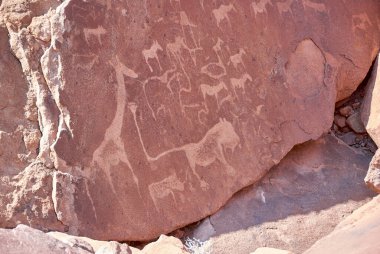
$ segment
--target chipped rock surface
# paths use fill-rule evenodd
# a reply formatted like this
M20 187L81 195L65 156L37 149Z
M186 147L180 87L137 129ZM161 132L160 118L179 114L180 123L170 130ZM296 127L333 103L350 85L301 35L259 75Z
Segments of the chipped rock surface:
M106 240L148 240L214 213L238 190L260 179L271 167L279 162L294 145L317 138L331 126L335 102L350 95L365 76L379 48L379 25L376 1L320 1L221 1L88 1L80 0L50 1L2 0L0 10L0 49L10 58L0 58L0 64L14 66L16 80L9 83L6 75L0 75L0 86L11 86L20 89L9 102L0 101L0 114L7 114L5 126L0 122L0 142L18 141L11 145L15 153L8 153L0 146L0 166L10 167L12 172L7 172L0 195L10 206L0 206L0 225L12 226L22 222L41 228L66 230L72 233ZM38 183L25 181L20 184L17 179L35 179L36 175L46 179L44 188ZM33 170L22 171L31 160L37 163ZM34 198L44 203L44 210L33 206ZM11 159L19 153L22 161ZM18 60L11 57L9 47Z
M311 141L296 147L272 170L259 182L239 192L220 210L191 231L190 236L207 242L207 250L211 253L249 253L260 247L268 246L291 251L295 253L301 253L307 249L320 238L329 234L340 221L354 210L365 203L373 194L366 187L363 181L371 157L351 148L334 136L327 135L315 141Z

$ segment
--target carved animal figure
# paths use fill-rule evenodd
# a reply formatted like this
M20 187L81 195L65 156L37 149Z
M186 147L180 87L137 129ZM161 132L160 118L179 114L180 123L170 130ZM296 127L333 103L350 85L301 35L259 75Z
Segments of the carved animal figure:
M174 152L178 152L182 151L185 152L188 162L193 173L199 181L202 188L205 189L209 186L200 176L196 171L196 166L207 167L217 160L221 162L226 169L228 174L233 175L235 171L225 158L224 153L228 149L233 153L235 149L240 143L240 139L231 123L224 119L220 119L220 121L210 129L200 141L196 143L190 143L177 148L173 148L163 152L155 157L150 156L146 150L137 121L136 114L137 106L134 104L130 104L129 107L134 117L134 120L143 150L148 161L156 161L165 156Z
M234 90L235 96L237 97L236 88L243 89L244 93L245 91L245 83L248 81L252 82L252 78L249 74L245 73L246 74L243 74L241 78L237 79L238 78L231 78L230 80Z
M152 45L150 49L143 50L142 53L144 57L145 61L149 67L150 71L153 72L153 70L150 64L149 63L149 59L153 58L157 60L157 61L159 65L161 71L162 69L158 56L157 52L159 51L163 51L163 50L159 43L155 40Z
M176 199L173 191L183 191L184 189L184 183L179 181L175 173L161 181L153 183L148 186L149 192L152 199L157 210L158 204L159 199L163 199L170 195L171 195L176 205L177 205Z
M235 69L237 69L238 65L241 64L245 67L245 66L243 62L242 56L246 54L245 50L243 49L239 49L239 52L236 54L230 57L230 62L229 60L228 64L232 63Z
M231 23L228 16L228 13L232 11L232 10L236 11L236 10L232 3L228 4L230 5L224 5L222 4L218 9L214 9L212 12L216 20L218 28L220 24L220 23L224 20L225 18L231 27Z
M224 82L220 82L219 84L215 86L211 86L206 84L201 84L200 87L201 92L204 100L205 100L206 96L207 95L215 98L217 102L218 107L219 107L219 103L218 94L221 90L225 89L228 90L228 89L225 83Z

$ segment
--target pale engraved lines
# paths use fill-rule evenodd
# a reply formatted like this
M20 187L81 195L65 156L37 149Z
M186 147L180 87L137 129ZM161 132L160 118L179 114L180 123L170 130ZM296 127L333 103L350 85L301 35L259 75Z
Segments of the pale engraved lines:
M230 27L231 27L231 23L228 15L231 11L235 11L236 13L236 10L233 4L231 2L229 5L225 5L223 4L217 9L212 10L212 12L216 20L217 26L220 27L220 23L225 20L227 21Z
M91 70L95 63L97 63L100 57L94 54L84 55L78 54L74 54L72 58L72 64L77 68L78 68L89 71L90 70Z
M288 12L292 15L293 15L293 13L291 7L291 6L293 2L293 0L287 0L283 2L278 2L276 3L277 7L277 8L281 15L282 14Z
M368 27L373 25L368 16L366 13L359 13L361 14L354 15L352 16L352 20L354 25L354 29L360 29L364 30L368 28Z
M163 51L162 47L160 45L157 41L158 40L154 40L152 46L148 49L142 50L142 53L144 57L145 61L149 67L150 71L153 72L153 70L150 64L149 63L149 59L157 59L155 60L159 63L158 64L161 71L162 69L158 56L158 51Z
M83 30L86 42L89 44L89 41L90 37L95 37L100 45L102 45L101 36L106 34L107 32L102 26L98 26L98 27L93 29L89 28L84 28Z
M228 64L232 63L235 69L237 69L239 65L243 65L244 69L245 67L244 63L242 57L242 56L246 54L245 50L241 48L237 54L233 55L230 58L230 62L229 60Z
M196 41L195 38L193 28L198 27L190 21L185 11L180 11L180 24L182 29L183 37L185 37L185 32L184 27L186 26L190 30L190 34L194 45L198 47L199 46Z
M228 89L226 85L222 80L218 85L212 86L205 84L201 84L200 87L201 92L204 100L206 99L206 95L211 96L209 97L214 97L216 100L218 108L220 107L219 102L218 93L224 89L228 91Z
M257 0L255 0L251 3L251 7L253 10L255 18L256 16L256 15L260 13L261 14L267 12L266 7L268 5L272 5L271 0L259 0L257 3Z
M163 180L150 184L148 187L150 195L154 203L156 209L158 212L159 203L158 203L160 199L163 199L169 196L171 196L172 197L174 201L176 206L178 206L177 201L174 194L174 191L180 191L180 192L184 191L184 183L180 181L175 173L172 174Z
M115 194L117 193L112 180L111 171L113 166L117 166L121 162L125 163L129 168L133 176L133 179L138 188L138 190L140 195L139 181L130 162L125 149L123 140L121 138L121 134L127 98L124 81L124 76L132 78L136 78L139 76L131 69L130 69L120 62L117 56L108 63L115 69L117 83L116 100L116 108L115 117L105 133L104 139L100 145L93 154L92 164L97 165L104 170L112 189Z
M226 169L228 174L234 175L235 171L231 165L225 160L224 151L230 150L232 154L235 149L240 143L240 139L231 123L226 120L222 119L210 129L207 132L203 138L199 142L186 144L180 147L169 149L161 153L154 157L149 155L145 147L137 120L136 115L137 105L131 102L128 106L133 115L135 124L143 151L148 161L153 162L158 160L161 158L174 152L184 152L186 156L193 173L197 178L200 183L201 188L205 190L208 188L208 184L200 176L196 171L196 166L208 167L218 159Z
M227 74L226 68L221 58L222 50L222 43L225 43L219 38L218 38L216 43L212 48L216 55L218 59L218 62L213 62L209 63L201 68L201 73L206 75L214 79L219 80L224 76ZM221 68L222 72L215 74L209 70L209 68L217 67Z
M165 71L165 73L160 76L154 76L147 79L143 82L139 81L137 82L141 83L146 101L149 108L154 119L154 120L158 120L156 118L156 114L151 105L146 93L146 86L152 81L158 81L158 82L166 84L167 89L173 94L173 93L172 89L170 85L172 81L173 81L177 74L175 73L176 69L177 68L173 69L172 69ZM170 73L171 75L173 72L174 74L169 77Z
M327 11L326 7L324 3L317 3L313 2L310 0L303 0L302 3L305 9L305 7L307 7L319 12L323 12L323 13L327 12Z
M245 92L245 85L247 81L248 81L252 82L252 78L248 73L244 73L240 78L231 78L230 81L232 86L234 90L235 96L237 97L236 89L243 89L244 94Z

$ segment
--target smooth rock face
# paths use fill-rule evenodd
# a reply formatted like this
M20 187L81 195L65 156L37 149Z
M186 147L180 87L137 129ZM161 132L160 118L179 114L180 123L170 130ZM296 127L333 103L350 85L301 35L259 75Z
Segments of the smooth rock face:
M200 219L218 210L234 192L258 180L296 144L316 138L329 129L332 122L335 101L348 96L362 80L379 48L378 2L374 1L325 1L318 3L310 1L192 1L94 1L66 0L58 7L51 1L32 1L30 12L23 12L27 1L2 0L3 21L8 29L12 50L19 60L35 96L42 136L39 143L38 160L52 170L49 202L53 204L57 218L71 233L85 235L99 239L128 240L146 240ZM20 221L29 221L33 214L27 214ZM42 6L38 12L34 10L39 2ZM10 201L17 204L17 198Z
M307 249L320 238L329 234L340 221L358 207L366 202L372 194L366 187L363 181L371 156L360 153L333 136L327 135L320 139L303 144L296 147L272 170L258 183L239 192L219 211L195 229L190 236L204 241L208 240L208 252L217 254L234 253L249 253L259 247L268 246L291 251L295 253L301 253ZM206 237L207 232L211 233Z
M370 202L361 207L355 211L338 225L331 234L321 239L303 254L337 253L354 254L375 254L380 253L380 244L379 240L380 228L380 196L377 196Z
M283 250L277 249L265 247L261 247L263 248L259 248L255 250L255 252L250 253L252 254L291 254L293 253L285 250Z
M380 144L380 86L380 72L379 59L379 54L374 64L370 78L368 82L365 97L363 103L361 107L361 118L364 124L367 131L379 148Z

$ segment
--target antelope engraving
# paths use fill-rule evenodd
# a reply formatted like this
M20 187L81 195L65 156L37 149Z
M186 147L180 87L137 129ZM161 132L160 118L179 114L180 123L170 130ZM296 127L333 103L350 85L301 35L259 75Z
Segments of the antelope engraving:
M218 94L221 90L225 89L228 90L228 89L225 83L221 81L218 85L215 86L211 86L206 84L201 84L200 87L201 92L204 100L205 100L206 96L207 95L211 97L215 97L218 106L219 108L219 101Z
M238 78L231 78L230 80L234 90L235 96L237 97L236 88L243 89L244 93L245 91L245 85L247 81L248 81L252 82L252 78L249 74L245 73L246 74L243 74L241 78L237 79Z
M232 11L236 11L236 10L232 3L228 4L230 5L224 5L222 4L218 9L214 9L212 12L216 20L218 28L220 25L220 24L223 20L227 20L228 23L231 28L231 23L229 17L228 18L228 13Z
M230 61L227 63L230 64L231 62L236 70L239 64L243 65L245 69L245 66L243 62L242 56L246 54L245 50L243 49L239 49L239 52L236 54L230 57Z
M151 59L153 58L157 60L160 70L162 70L162 69L158 56L157 52L159 51L163 51L163 50L159 43L155 40L152 45L150 49L143 50L142 53L144 57L145 61L149 67L150 71L153 72L153 70L150 64L149 63L149 59Z

